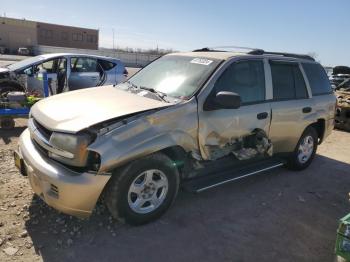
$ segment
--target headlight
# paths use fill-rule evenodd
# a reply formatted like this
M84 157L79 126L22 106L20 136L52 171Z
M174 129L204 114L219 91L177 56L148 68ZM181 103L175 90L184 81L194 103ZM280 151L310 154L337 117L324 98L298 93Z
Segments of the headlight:
M54 159L66 164L73 166L82 167L86 165L87 160L88 156L88 152L87 147L93 140L92 136L86 133L76 134L68 134L64 133L54 132L51 136L49 142L51 146L62 151L49 152L49 156Z

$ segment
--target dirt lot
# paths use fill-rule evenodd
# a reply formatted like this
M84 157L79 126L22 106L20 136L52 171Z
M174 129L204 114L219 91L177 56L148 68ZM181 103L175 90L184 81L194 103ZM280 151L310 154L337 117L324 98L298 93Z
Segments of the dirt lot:
M89 220L80 220L61 214L50 208L33 195L26 178L20 176L13 164L12 151L16 146L18 136L24 129L25 120L18 120L17 124L21 126L10 132L0 131L0 261L173 261L335 261L334 250L335 237L338 219L349 212L348 193L350 189L350 133L335 131L319 149L314 163L305 171L296 173L282 168L266 175L259 176L223 186L197 195L181 191L174 205L162 219L148 225L137 227L119 224L112 220L107 212L100 203Z

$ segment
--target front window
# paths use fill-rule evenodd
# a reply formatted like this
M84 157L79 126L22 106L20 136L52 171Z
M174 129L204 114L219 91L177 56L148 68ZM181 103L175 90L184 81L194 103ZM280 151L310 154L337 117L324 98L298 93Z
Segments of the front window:
M207 79L219 64L220 60L209 58L211 59L189 56L170 55L160 58L143 69L129 80L135 87L153 89L168 96L186 98L191 97L201 86Z
M231 64L223 73L214 85L215 93L222 91L228 91L233 92L239 94L243 103L249 103L260 102L265 100L265 86L264 65L262 61L243 61Z

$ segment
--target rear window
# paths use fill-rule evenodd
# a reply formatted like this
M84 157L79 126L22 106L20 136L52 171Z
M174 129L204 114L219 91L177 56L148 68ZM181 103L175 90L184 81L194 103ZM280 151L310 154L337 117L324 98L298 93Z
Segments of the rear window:
M107 71L110 70L116 66L116 63L115 63L108 61L99 59L98 61L101 66L103 69L103 70Z
M328 94L332 92L331 86L328 78L326 73L324 69L320 64L310 63L302 63L303 67L308 79L312 92L313 95L319 95Z

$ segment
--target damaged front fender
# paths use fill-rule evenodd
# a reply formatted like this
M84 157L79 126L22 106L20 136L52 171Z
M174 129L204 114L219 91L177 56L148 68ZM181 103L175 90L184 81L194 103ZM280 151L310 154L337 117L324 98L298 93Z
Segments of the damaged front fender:
M94 143L89 146L89 150L97 152L101 157L101 165L99 171L101 173L110 171L131 161L172 146L180 146L186 152L199 152L198 147L198 141L197 134L198 130L197 109L195 100L175 105L146 116L139 118L121 125L110 131L97 137Z

